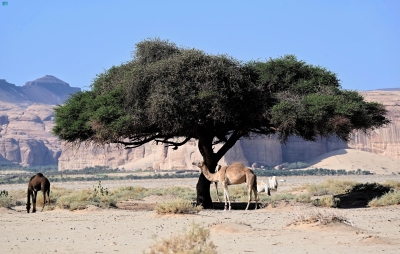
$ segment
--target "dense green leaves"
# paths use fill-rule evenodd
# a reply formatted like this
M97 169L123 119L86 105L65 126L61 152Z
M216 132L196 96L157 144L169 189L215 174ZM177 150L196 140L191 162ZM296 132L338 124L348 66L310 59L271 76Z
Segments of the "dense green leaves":
M158 39L150 39L138 43L132 60L119 66L114 66L96 77L92 85L92 90L76 94L69 99L65 105L56 108L56 125L52 131L62 139L71 142L91 141L101 143L120 142L124 140L125 144L140 145L152 140L165 141L178 137L194 138L200 140L211 140L215 143L224 142L231 139L233 143L240 137L246 137L252 134L277 134L284 141L291 135L296 135L312 141L319 136L337 136L346 140L353 130L367 130L379 127L388 122L385 116L386 112L382 105L375 103L367 103L357 92L342 90L335 74L322 67L310 65L290 55L262 62L258 61L243 63L226 55L210 55L195 49L180 48L172 43Z

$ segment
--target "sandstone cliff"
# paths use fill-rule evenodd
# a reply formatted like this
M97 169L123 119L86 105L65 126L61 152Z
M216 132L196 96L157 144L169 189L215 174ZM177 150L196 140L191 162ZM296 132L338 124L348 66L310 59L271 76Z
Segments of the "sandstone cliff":
M361 92L367 101L376 101L384 104L389 111L389 116L392 121L388 126L371 132L367 135L363 133L355 132L348 144L332 137L330 140L320 139L315 142L308 142L296 137L291 137L286 144L282 144L275 138L258 138L251 140L241 140L225 155L220 164L224 165L239 161L247 166L256 165L274 166L286 162L307 162L316 157L335 150L349 148L357 149L393 158L400 159L400 91L368 91ZM64 150L59 160L59 170L77 169L99 165L129 169L145 168L164 169L185 169L192 168L191 161L202 159L193 140L191 143L181 147L177 150L173 150L167 147L148 144L139 148L128 150L119 150L110 146L107 150L90 147L77 150Z
M51 130L54 124L54 120L53 105L39 104L26 105L22 104L0 103L0 163L7 163L19 164L23 166L33 166L56 165L61 154L61 142L51 134Z
M0 163L13 163L23 165L38 166L58 164L59 170L78 169L95 166L106 166L124 168L129 170L138 168L171 169L185 169L192 168L191 161L201 160L196 141L191 142L175 151L162 145L148 144L138 148L128 150L112 146L103 148L89 147L82 147L78 149L67 148L55 137L50 133L54 123L53 105L45 104L19 103L12 103L0 102ZM258 138L250 140L241 140L225 155L220 164L224 165L237 161L249 166L255 163L259 166L273 166L286 162L308 161L316 157L328 152L349 147L393 158L400 159L400 91L371 91L362 93L367 100L381 102L387 107L392 123L386 127L372 132L368 135L361 133L355 133L349 144L336 139L320 139L316 142L307 142L293 136L285 145L280 143L276 138Z
M367 135L359 132L355 133L349 143L349 147L389 157L391 158L400 159L400 91L373 91L361 92L361 93L367 101L375 101L384 104L388 111L388 115L392 123L385 127L371 132Z

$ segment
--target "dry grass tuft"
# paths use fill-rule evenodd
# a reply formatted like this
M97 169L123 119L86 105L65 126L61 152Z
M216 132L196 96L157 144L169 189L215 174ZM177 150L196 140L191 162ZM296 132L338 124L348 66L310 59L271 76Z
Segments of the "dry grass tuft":
M209 229L205 229L198 224L192 223L191 228L182 234L176 235L169 238L158 241L151 247L148 253L152 254L161 253L200 254L217 254L216 247L213 242L208 240L210 233Z
M336 215L338 214L324 212L324 213L317 211L315 211L311 213L301 214L292 222L287 226L306 224L309 224L326 225L334 223L341 223L352 226L354 225L342 215Z
M322 197L313 201L313 204L317 206L324 207L334 208L338 207L340 203L340 199L335 197L331 195L325 195L327 196L322 196Z
M392 205L396 205L400 204L400 192L399 190L395 190L397 191L389 192L378 198L375 198L371 200L368 204L368 206L372 207L376 207Z
M156 205L155 212L158 214L191 214L200 212L203 208L200 206L194 206L191 201L179 198L174 200L165 202L157 206Z
M315 184L308 184L303 187L308 191L309 195L316 196L333 195L342 194L346 193L346 191L353 188L357 183L353 181L341 180L334 180L328 179L324 182Z

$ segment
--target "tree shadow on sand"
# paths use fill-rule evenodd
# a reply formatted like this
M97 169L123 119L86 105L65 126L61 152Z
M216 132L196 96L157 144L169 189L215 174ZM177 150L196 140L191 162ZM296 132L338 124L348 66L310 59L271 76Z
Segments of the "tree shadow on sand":
M367 207L370 201L375 198L380 197L389 192L391 188L377 183L361 183L354 186L351 190L347 190L345 194L334 195L334 198L339 200L337 207L346 209L347 208L363 208Z

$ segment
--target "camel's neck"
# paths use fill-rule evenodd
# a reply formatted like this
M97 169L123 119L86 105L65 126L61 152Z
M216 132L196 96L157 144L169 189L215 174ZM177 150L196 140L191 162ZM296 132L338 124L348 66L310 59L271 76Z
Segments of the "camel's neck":
M218 182L218 178L216 173L210 173L208 169L204 166L203 166L201 171L202 171L203 174L209 181L214 182Z

